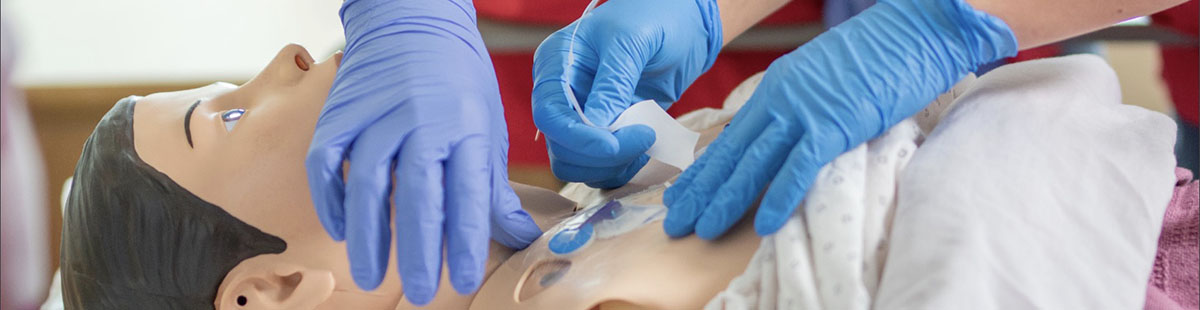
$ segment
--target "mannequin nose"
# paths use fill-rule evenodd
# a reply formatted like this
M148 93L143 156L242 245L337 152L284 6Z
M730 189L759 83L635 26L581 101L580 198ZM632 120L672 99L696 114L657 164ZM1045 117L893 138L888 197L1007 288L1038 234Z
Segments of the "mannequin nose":
M310 63L304 59L301 55L295 55L294 60L298 68L304 71L308 71Z
M297 44L288 44L281 49L270 63L267 69L262 72L258 78L267 81L273 81L272 84L281 83L286 85L298 82L304 75L315 63L314 59L308 51L303 47Z

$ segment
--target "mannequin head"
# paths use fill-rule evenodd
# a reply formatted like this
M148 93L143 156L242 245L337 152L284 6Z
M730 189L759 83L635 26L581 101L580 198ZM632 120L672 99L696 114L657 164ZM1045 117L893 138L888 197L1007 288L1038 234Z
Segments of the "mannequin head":
M297 44L284 47L257 77L240 86L218 83L194 89L123 100L110 111L89 140L78 166L64 225L62 266L66 304L96 305L97 301L112 300L113 308L301 309L307 308L402 309L413 306L403 299L394 251L382 284L372 292L359 289L352 280L344 245L330 239L320 224L311 202L303 164L314 127L340 61L340 53L318 63ZM489 296L485 303L503 307L557 306L549 302L581 297L570 305L590 307L614 301L656 307L663 305L700 305L743 270L758 241L744 224L722 242L706 243L693 237L669 241L656 223L649 223L566 258L574 265L559 283L576 283L603 272L616 275L599 282L614 288L581 294L565 284L542 287L534 298L515 299L521 276L546 262L545 240L539 240L515 260L508 259L514 252L493 243L480 296ZM549 191L513 184L525 208L544 229L571 215L575 203ZM443 271L441 287L430 308L456 308L481 307L481 299L457 294L448 283L448 272ZM688 288L707 283L693 295L646 296L633 289L638 283ZM659 184L679 173L651 164L647 169ZM606 260L629 266L625 271L591 266ZM678 268L655 271L654 267L665 261L678 262ZM245 111L235 122L221 116L237 108ZM641 247L641 254L624 253L614 246ZM140 296L161 296L160 303L145 303ZM661 200L661 190L641 197L653 201ZM92 287L108 289L84 295L90 280ZM163 264L148 269L147 260ZM711 139L720 128L705 134ZM700 255L712 260L693 260Z
M64 220L61 266L63 281L65 304L72 308L203 308L211 303L211 288L220 283L225 272L245 259L262 254L284 252L285 242L236 219L220 208L193 195L139 159L134 151L131 126L134 101L128 98L119 102L103 119L86 144L76 171Z

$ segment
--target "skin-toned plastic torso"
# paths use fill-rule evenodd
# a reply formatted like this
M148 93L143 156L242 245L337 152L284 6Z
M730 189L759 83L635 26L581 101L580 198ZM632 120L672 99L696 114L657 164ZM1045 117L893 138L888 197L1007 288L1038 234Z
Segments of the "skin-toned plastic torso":
M143 160L195 195L223 208L238 219L287 241L284 253L251 257L232 269L221 284L214 304L219 309L417 309L403 298L395 260L388 261L389 270L382 285L374 291L362 291L353 283L344 244L332 240L320 225L312 206L303 165L313 129L337 68L340 54L317 64L302 47L291 45L284 47L258 76L241 86L219 83L191 90L154 94L138 99L134 114L135 148ZM547 236L518 253L492 242L484 284L475 295L460 295L453 290L441 289L427 309L579 309L620 307L675 308L699 308L743 271L760 240L744 222L718 242L705 242L693 236L672 241L663 232L659 220L606 240L598 240L569 256L555 257L546 249ZM524 206L545 231L572 214L577 204L553 192L519 184L512 184ZM674 178L680 171L654 161L627 186L605 194L614 198L637 192ZM552 285L545 287L517 286L524 274L547 261L571 263L571 268ZM228 132L219 114L225 110L243 108L246 114ZM190 106L200 100L189 121L193 147L185 139L184 116ZM661 204L661 186L640 196L643 203ZM720 130L719 126L702 134L700 145L707 145ZM449 287L448 273L443 270L440 288ZM523 300L517 299L522 289L526 290Z
M741 223L734 232L715 242L708 242L695 237L672 240L662 232L661 221L656 221L614 238L606 240L592 240L591 244L567 256L554 255L547 247L548 238L544 237L535 242L528 248L514 255L492 273L475 297L470 309L583 309L604 308L609 305L621 305L652 309L698 309L743 271L753 253L757 248L759 239L747 223ZM647 204L661 204L661 186L650 193L641 194L637 202ZM545 275L558 269L566 269L552 285L543 286Z
M741 221L726 235L714 242L705 241L694 236L672 240L662 231L661 219L646 224L634 230L606 240L592 240L590 244L567 255L555 255L548 248L548 235L556 232L551 230L524 250L515 254L489 276L471 304L471 310L496 309L700 309L713 296L725 288L732 279L742 273L759 244L759 238L748 221ZM652 161L624 187L604 192L605 200L627 197L629 205L662 205L663 183L675 179L681 171L660 162ZM696 148L700 150L716 138L724 126L717 126L703 132ZM566 273L549 286L541 286L541 277L555 269L566 269ZM523 204L529 209L530 205L522 195Z

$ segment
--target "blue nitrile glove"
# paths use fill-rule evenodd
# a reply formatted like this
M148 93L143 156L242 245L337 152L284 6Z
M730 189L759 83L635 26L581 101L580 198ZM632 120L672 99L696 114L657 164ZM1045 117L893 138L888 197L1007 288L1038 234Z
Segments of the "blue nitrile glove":
M654 142L654 133L649 127L640 125L630 126L614 132L606 129L624 110L634 103L647 99L654 99L665 109L678 99L686 88L714 62L722 43L721 26L715 0L610 0L579 20L553 34L541 43L534 56L532 107L535 125L545 134L552 170L559 179L574 182L583 182L592 187L611 188L625 184L650 159L645 153ZM574 45L575 62L567 79L588 119L600 128L586 126L567 100L563 85L572 33L579 24Z
M509 247L524 248L541 233L507 183L507 133L496 79L489 56L477 31L474 9L469 0L348 0L341 9L347 42L345 54L318 122L306 162L313 201L323 227L336 241L345 239L353 277L358 286L369 291L379 286L385 273L390 251L392 206L389 195L394 198L396 246L399 271L406 297L415 304L427 304L438 290L444 245L451 283L459 293L473 292L481 283L488 252L489 237ZM343 185L342 160L348 160L350 170Z
M884 0L772 63L758 88L728 126L696 163L689 167L665 193L664 200L669 210L663 226L670 236L686 236L694 231L700 238L715 239L740 219L770 181L755 218L755 229L761 236L773 233L783 225L803 198L820 169L837 156L882 133L887 128L916 113L978 65L1016 53L1017 43L1012 31L998 18L975 10L961 0Z

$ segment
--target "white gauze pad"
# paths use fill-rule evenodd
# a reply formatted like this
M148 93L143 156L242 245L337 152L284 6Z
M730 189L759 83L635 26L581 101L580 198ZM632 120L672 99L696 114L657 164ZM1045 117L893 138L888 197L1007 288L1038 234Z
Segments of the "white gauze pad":
M620 128L636 124L646 125L654 130L656 137L655 142L646 153L653 159L684 170L694 162L694 149L698 141L700 134L685 127L669 115L653 100L646 100L634 104L619 115L617 119L607 128L611 131L615 131Z

